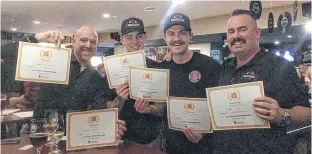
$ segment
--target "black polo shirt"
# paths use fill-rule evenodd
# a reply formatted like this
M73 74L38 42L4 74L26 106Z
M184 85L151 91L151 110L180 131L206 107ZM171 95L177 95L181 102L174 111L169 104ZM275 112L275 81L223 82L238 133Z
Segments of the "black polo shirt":
M81 65L77 60L75 56L72 56L70 67L69 81L68 85L54 84L44 83L46 84L41 84L39 93L36 100L36 104L34 110L34 117L44 117L45 109L58 109L59 113L66 114L70 110L78 110L83 111L89 108L98 109L106 108L107 107L105 103L107 100L107 93L109 89L106 80L90 65L85 68L86 69L81 70Z
M289 109L295 106L302 106L309 107L309 100L300 83L300 80L293 65L284 59L273 54L274 53L265 52L261 50L248 63L236 69L236 58L231 58L224 61L219 81L219 86L258 81L263 81L264 85L264 90L265 96L270 97L278 101L280 107ZM294 139L286 135L286 127L281 127L271 123L271 129L232 130L222 131L214 131L215 149L221 153L262 153L282 153L280 154L292 153L293 148L295 145Z
M121 109L119 118L125 121L126 122L127 130L124 134L123 138L142 144L148 144L155 140L160 134L161 124L161 117L156 116L149 114L144 114L137 112L135 108L134 109L135 100L131 98L128 98ZM157 68L159 64L159 63L146 57L146 63L148 68ZM115 89L111 89L110 92L110 100L116 99L117 95ZM154 102L150 102L151 105Z
M170 70L170 96L182 97L197 98L206 98L206 94L205 89L211 87L217 86L217 83L220 70L220 65L218 62L207 56L199 53L194 52L192 58L187 62L183 64L176 64L172 59L170 62L164 61L160 64L161 68ZM212 144L212 134L207 134L198 144L194 144L187 139L183 132L179 131L172 130L168 130L166 146L168 153L187 154L197 154L204 153L202 154L211 153L213 149Z

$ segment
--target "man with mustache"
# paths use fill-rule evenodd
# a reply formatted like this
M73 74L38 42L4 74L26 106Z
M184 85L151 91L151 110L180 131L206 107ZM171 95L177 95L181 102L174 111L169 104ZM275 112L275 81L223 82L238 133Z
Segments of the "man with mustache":
M227 41L230 51L235 57L227 59L223 62L219 82L219 86L258 81L263 81L265 93L265 97L255 98L253 104L254 109L259 117L270 122L272 128L268 129L234 130L218 131L214 131L214 147L217 153L261 153L288 154L293 153L293 149L295 145L295 140L286 133L286 126L290 124L309 123L311 118L311 111L308 98L303 89L295 69L288 61L269 52L266 52L260 48L259 43L261 30L257 26L256 20L253 18L253 14L247 10L235 10L228 22L227 37Z
M43 118L45 113L45 109L57 109L59 113L64 115L71 111L84 111L90 109L100 109L107 108L106 104L107 98L108 86L105 81L91 64L91 58L95 55L98 44L98 36L96 31L92 27L84 25L77 29L74 35L73 49L74 55L71 57L69 81L68 85L52 84L47 83L41 84L34 109L34 118ZM58 31L51 33L39 33L38 35L42 37L49 37L51 42L57 42L59 48L62 37L63 38L62 34ZM118 130L117 134L119 139L122 136L124 131L126 130L124 121L118 120ZM37 42L37 38L33 38L33 42Z
M220 70L220 66L218 62L207 56L202 54L190 51L188 47L193 35L191 29L189 17L180 13L174 13L165 20L164 33L164 39L172 55L171 61L164 61L160 64L160 68L169 69L170 71L170 96L196 98L206 98L205 88L216 86ZM166 144L166 149L169 154L201 154L213 153L212 138L212 134L202 134L196 133L190 128L185 128L183 132L172 130L168 130ZM138 103L137 111L143 113L149 113L149 108L154 107L154 106L144 103ZM162 107L163 108L167 107L164 103Z
M127 129L125 133L124 138L135 142L149 146L154 148L161 149L161 137L160 132L162 128L162 120L159 114L158 104L156 103L149 102L145 99L140 99L136 100L129 98L129 86L128 81L115 89L115 91L111 93L111 98L115 100L108 102L108 107L115 107L119 108L120 112L120 118L126 121ZM144 50L144 45L147 36L145 31L143 22L141 19L130 17L122 22L121 31L121 42L125 47L128 52L132 52L140 50ZM150 108L151 114L140 113L136 111L137 103L155 104L155 107ZM146 57L146 63L148 68L154 68L158 66L158 62L152 60Z

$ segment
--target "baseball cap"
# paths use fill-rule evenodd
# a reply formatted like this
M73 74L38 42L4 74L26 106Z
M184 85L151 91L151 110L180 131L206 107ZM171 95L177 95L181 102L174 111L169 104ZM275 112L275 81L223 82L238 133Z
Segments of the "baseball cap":
M142 20L137 18L131 17L127 19L122 22L121 31L122 35L135 31L140 31L138 32L147 33L144 30L144 25Z
M179 25L184 26L185 30L187 30L191 31L190 21L189 17L181 13L175 13L171 15L166 19L164 28L164 32L172 26L177 25Z

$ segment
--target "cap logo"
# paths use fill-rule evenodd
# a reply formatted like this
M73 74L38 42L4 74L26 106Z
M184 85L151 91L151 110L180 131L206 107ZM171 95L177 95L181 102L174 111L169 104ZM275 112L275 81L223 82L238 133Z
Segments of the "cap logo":
M182 16L183 15L176 14L178 15L174 15L170 21L173 22L184 22L184 20Z
M136 27L140 26L140 25L137 20L130 20L127 25L127 27Z

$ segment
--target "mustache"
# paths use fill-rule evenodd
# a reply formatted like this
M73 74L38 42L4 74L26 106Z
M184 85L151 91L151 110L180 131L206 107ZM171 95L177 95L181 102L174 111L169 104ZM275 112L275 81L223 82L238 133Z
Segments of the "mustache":
M92 50L93 49L84 47L80 49L83 51L87 51L92 52Z
M171 40L170 45L179 44L184 45L186 43L183 41L180 40L176 41L172 41Z
M241 42L245 44L246 44L246 39L245 39L241 37L237 37L233 39L232 38L231 44L230 42L231 46L235 44L237 42Z

